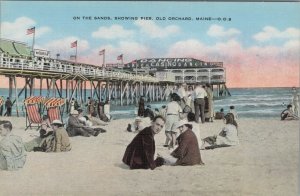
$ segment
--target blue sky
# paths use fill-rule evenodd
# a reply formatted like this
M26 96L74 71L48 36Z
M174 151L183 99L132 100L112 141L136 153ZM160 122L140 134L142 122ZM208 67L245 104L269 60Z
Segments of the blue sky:
M267 54L270 49L275 50L274 55L279 58L291 52L296 54L295 59L299 51L300 27L300 3L277 3L249 2L245 3L199 2L92 2L83 1L69 2L28 1L24 2L2 1L1 14L1 37L25 42L31 45L32 36L26 34L26 29L35 26L36 30L35 48L51 50L52 55L60 53L63 58L67 58L75 51L69 47L72 41L78 40L78 55L86 62L97 64L100 60L96 53L102 49L106 49L106 56L107 62L116 62L116 56L124 53L124 61L128 62L134 59L149 57L191 57L198 58L208 61L219 60L228 64L242 56L236 52L244 53L255 56ZM114 20L116 16L143 17L153 17L151 21ZM225 17L228 21L197 21L195 17ZM191 17L193 20L168 20L168 17ZM113 20L94 20L94 16L109 16ZM83 20L81 16L91 16L92 20ZM166 17L166 20L156 20L156 17ZM79 16L81 20L73 20L73 16ZM228 52L228 54L222 54L222 50ZM257 60L251 58L251 63ZM241 63L240 66L248 66Z

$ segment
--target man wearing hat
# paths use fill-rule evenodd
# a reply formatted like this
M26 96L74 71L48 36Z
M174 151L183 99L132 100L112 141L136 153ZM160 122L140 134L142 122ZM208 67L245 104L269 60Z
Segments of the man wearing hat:
M54 152L62 152L69 151L71 150L71 146L67 132L64 128L63 126L64 124L59 120L54 120L51 125L54 131L55 139L55 145Z
M70 115L68 121L68 125L67 130L68 134L70 137L75 136L82 135L80 136L88 137L91 135L97 136L100 132L96 131L95 130L84 125L79 121L78 116L79 114L77 110L73 110L75 111L70 112Z

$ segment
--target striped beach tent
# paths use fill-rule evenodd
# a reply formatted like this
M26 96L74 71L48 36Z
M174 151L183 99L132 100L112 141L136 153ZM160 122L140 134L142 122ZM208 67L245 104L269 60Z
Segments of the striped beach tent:
M51 122L52 124L53 120L59 119L57 120L62 120L61 111L61 105L62 107L65 103L65 99L61 98L50 98L45 100L44 101L44 105L47 109L47 113L49 117L50 122Z
M43 97L39 96L30 96L24 100L24 103L26 111L26 126L25 130L29 129L27 128L37 127L37 129L41 126L42 120L40 112L39 104L42 103L43 99ZM35 124L35 126L32 125Z
M3 97L1 95L0 100L0 107L5 104L3 103L5 102Z

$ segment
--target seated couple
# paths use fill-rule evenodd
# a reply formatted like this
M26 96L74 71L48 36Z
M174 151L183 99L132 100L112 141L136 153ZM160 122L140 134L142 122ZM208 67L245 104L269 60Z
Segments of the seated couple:
M80 121L80 117L82 116L83 118L82 110L80 110L80 114L77 110L73 110L75 111L70 112L70 115L68 121L67 131L70 137L82 135L81 136L87 137L94 136L98 136L99 134L100 133L105 132L107 131L99 127L95 128L96 127L91 127L86 124L85 125L83 121Z
M151 126L147 127L138 133L127 147L124 155L122 161L130 167L130 169L154 169L157 167L164 165L166 161L163 157L159 156L154 160L155 144L154 135L159 133L163 128L165 123L165 119L161 116L157 115L159 116L154 117L153 121L151 122ZM187 125L187 122L181 124L178 126L182 133L182 135L178 137L178 148L176 148L172 154L173 157L178 158L174 165L188 165L203 164L201 158L196 136Z
M226 147L238 145L239 143L238 135L237 124L234 118L233 114L229 113L225 115L224 120L225 126L219 134L220 135L216 135L204 138L202 141L203 141L203 145L202 145L201 149L212 149L220 147Z
M51 125L53 131L46 131L45 129L41 129L40 132L40 137L34 139L24 144L26 151L32 151L53 152L63 152L70 151L71 149L71 145L69 139L69 137L64 127L64 124L59 120L54 120Z

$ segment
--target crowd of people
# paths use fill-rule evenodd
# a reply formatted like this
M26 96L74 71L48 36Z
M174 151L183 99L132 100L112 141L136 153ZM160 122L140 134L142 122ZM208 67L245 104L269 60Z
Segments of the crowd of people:
M229 110L226 114L222 107L219 112L214 113L213 95L209 85L204 86L197 84L194 88L183 83L177 92L170 93L170 102L160 108L152 110L150 105L145 106L145 102L142 96L140 100L137 116L131 124L128 124L126 131L136 133L136 135L126 148L122 161L132 169L152 169L164 165L203 165L200 150L234 146L239 145L238 128L238 114L234 106L229 106ZM86 105L87 111L81 110L81 105L74 99L70 102L70 109L69 116L65 123L58 118L50 122L48 115L43 115L41 126L39 132L39 137L24 143L20 137L12 133L13 126L11 122L7 120L0 120L0 134L2 138L0 142L0 169L7 170L16 170L23 167L26 161L26 152L36 151L49 152L66 152L71 150L72 146L69 137L80 136L88 137L92 136L96 137L101 133L107 132L104 128L111 119L109 112L109 101L104 102L103 100L98 102L89 97ZM219 119L224 121L224 127L220 128L221 132L217 135L201 138L200 133L200 124L207 122L212 122ZM299 101L295 89L295 93L293 100L281 114L281 120L299 120ZM155 135L160 133L161 131L165 131L166 139L164 145L169 153L162 152L155 155ZM12 104L8 97L4 105L5 105L8 117L11 113L8 109Z
M183 83L178 90L170 95L170 102L158 109L153 111L150 116L146 115L143 97L140 100L138 111L138 116L133 123L128 125L127 131L138 133L126 148L122 161L132 169L152 169L164 165L203 165L200 150L217 148L221 147L234 146L239 144L237 119L237 113L234 106L230 106L229 112L225 115L222 109L222 115L216 119L223 119L225 124L221 131L218 135L207 137L202 139L200 135L200 124L207 122L212 122L215 116L213 102L213 94L210 85L205 85L197 84L195 89ZM154 136L165 129L166 140L163 146L168 148L169 153L161 152L155 157L155 143ZM150 125L145 128L144 123ZM152 108L147 106L147 109Z

